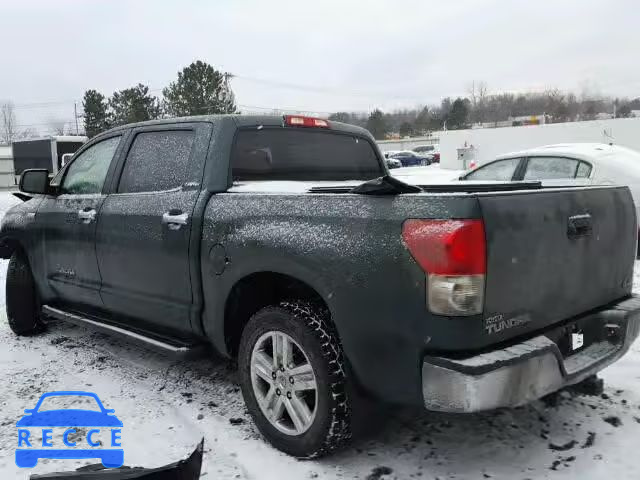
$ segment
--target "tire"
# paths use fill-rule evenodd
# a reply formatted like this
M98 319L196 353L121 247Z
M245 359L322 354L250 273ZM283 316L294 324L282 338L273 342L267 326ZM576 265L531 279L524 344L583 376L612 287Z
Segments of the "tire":
M40 316L39 302L34 281L28 261L22 252L17 251L12 254L10 259L7 272L6 287L6 312L9 326L14 333L21 336L27 336L42 332L44 325Z
M263 308L250 319L243 332L240 343L238 361L241 386L247 408L260 432L274 447L292 456L307 459L323 456L339 448L351 438L351 418L350 399L347 394L347 381L342 349L336 334L329 322L329 312L325 309L308 303L295 301ZM268 351L268 346L274 334L282 338L288 337L291 350L289 357L295 359L283 370L274 368L271 374L274 378L271 385L256 374L254 356ZM278 391L278 384L282 390L274 400L274 405L279 401L283 403L281 420L269 420L259 401L261 384L265 389L262 405L271 390ZM288 411L301 400L310 406L307 412L314 411L305 429L299 429ZM316 390L294 391L294 383L285 385L288 374L310 366L312 373L302 379L298 374L295 388L306 386L309 378L313 378ZM273 416L279 408L275 406L271 411ZM258 350L261 345L266 345L265 350ZM267 367L273 367L273 363L266 363ZM307 365L297 366L306 361ZM289 382L295 377L289 376ZM305 418L301 414L298 419Z

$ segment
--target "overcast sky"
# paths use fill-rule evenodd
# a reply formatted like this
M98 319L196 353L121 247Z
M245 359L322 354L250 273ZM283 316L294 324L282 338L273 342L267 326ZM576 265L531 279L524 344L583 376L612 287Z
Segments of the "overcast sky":
M274 107L324 112L395 108L437 102L444 96L464 95L473 80L487 82L490 92L540 90L551 86L580 92L586 88L604 94L640 97L639 37L640 7L636 0L546 0L526 1L504 0L381 1L169 0L0 0L0 98L15 102L19 125L46 123L51 117L69 120L73 117L73 100L80 100L85 89L94 88L105 94L143 82L159 93L161 88L174 79L178 70L199 58L235 75L232 85L241 108ZM40 102L65 102L60 104L41 106L25 105Z

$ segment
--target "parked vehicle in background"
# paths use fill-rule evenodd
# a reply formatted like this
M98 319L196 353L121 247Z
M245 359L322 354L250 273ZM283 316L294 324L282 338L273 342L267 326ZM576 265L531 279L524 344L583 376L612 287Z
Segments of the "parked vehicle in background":
M62 155L61 160L61 166L63 166L67 164L72 158L73 157L73 153L66 153Z
M18 335L33 335L44 327L43 317L52 317L114 333L181 356L211 346L222 355L236 359L244 401L260 432L278 449L298 457L317 457L340 447L350 438L355 391L389 403L422 406L435 411L470 412L521 405L564 387L581 382L624 355L640 331L640 301L632 295L636 224L632 199L627 187L542 188L539 183L474 185L464 182L423 189L391 178L373 138L365 129L312 117L217 115L159 120L118 127L90 139L50 183L47 169L26 170L21 177L21 194L33 197L7 211L0 229L0 257L9 259L5 301L9 327Z
M17 140L12 143L12 150L14 165L14 169L17 184L20 176L24 170L28 169L41 168L47 169L51 175L55 175L63 165L63 157L68 154L73 154L89 139L85 136L51 136L42 138L22 140Z
M432 156L423 155L409 150L394 153L389 155L389 158L393 158L399 160L403 167L416 166L424 166L432 164Z
M400 160L395 158L391 158L385 157L385 162L387 166L389 169L393 169L402 167L402 164Z
M569 143L545 146L505 154L462 174L460 180L490 181L563 180L577 180L580 184L609 185L624 185L629 187L635 203L637 218L640 218L640 152L622 146L594 143ZM637 253L640 257L640 241Z
M439 144L430 144L428 145L420 145L413 148L412 151L421 154L426 154L433 155L433 163L439 163L440 159L440 148Z

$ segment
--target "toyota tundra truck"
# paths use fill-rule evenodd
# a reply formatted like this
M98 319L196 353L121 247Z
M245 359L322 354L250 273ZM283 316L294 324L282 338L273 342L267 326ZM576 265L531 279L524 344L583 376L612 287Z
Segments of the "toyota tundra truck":
M53 317L120 335L182 356L210 347L237 361L243 397L258 429L278 450L307 459L333 451L350 439L354 392L392 404L417 405L441 412L471 412L521 405L586 379L621 357L638 335L640 300L631 294L637 230L633 200L627 187L544 187L535 182L432 185L409 185L391 178L371 134L360 128L312 117L227 115L166 119L118 127L90 139L51 181L45 169L24 171L18 194L24 201L7 212L0 230L0 257L10 259L6 286L8 326L18 335L36 334Z

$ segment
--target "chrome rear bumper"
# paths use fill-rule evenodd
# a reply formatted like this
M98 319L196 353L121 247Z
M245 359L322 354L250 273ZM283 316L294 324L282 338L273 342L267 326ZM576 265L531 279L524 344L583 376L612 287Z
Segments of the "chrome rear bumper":
M426 357L422 367L422 388L425 407L430 410L448 412L474 412L502 407L514 407L530 402L564 387L579 382L603 369L624 355L638 335L640 328L640 297L634 296L606 308L557 328L566 329L580 323L588 322L591 328L601 329L602 336L575 353L563 356L558 345L548 333L505 348L462 359L454 359L443 357Z

